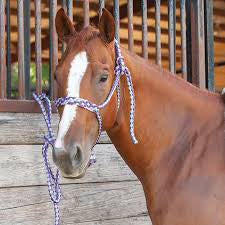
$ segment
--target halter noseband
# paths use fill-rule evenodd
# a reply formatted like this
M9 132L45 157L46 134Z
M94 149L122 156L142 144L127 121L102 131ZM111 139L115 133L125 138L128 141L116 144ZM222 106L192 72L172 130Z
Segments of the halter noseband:
M71 105L76 105L83 108L95 113L99 124L98 136L95 143L92 148L93 148L99 139L102 129L102 118L99 110L103 108L109 103L116 89L117 90L118 108L120 105L120 79L122 75L125 75L127 80L130 97L130 133L133 144L137 144L138 142L135 136L134 131L134 124L135 102L135 98L133 85L131 76L129 71L125 64L123 59L118 41L115 38L115 52L116 56L115 79L113 83L112 87L107 97L103 103L99 105L90 102L90 101L81 98L69 97L65 97L59 98L54 102L57 107L68 104ZM44 138L45 142L42 148L42 154L44 159L45 167L47 172L48 188L51 199L54 204L55 218L55 225L59 225L60 223L59 203L61 196L61 192L59 184L59 170L56 171L56 175L54 175L50 166L49 165L47 152L49 144L54 147L55 137L54 139L51 124L51 114L52 114L50 101L45 94L37 95L34 93L33 95L40 107L46 123L48 129L48 133ZM95 163L95 157L92 153L89 164Z

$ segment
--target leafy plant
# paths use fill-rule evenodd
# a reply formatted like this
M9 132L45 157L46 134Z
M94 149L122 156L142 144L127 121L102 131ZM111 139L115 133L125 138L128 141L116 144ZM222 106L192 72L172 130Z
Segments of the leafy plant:
M19 77L18 76L18 63L14 63L12 66L11 83L12 90L11 97L13 98L17 98L18 96ZM45 63L43 63L42 66L42 88L44 92L47 92L49 88L49 64ZM31 63L30 66L30 83L29 81L30 89L30 97L33 91L34 93L36 86L36 67L35 63Z

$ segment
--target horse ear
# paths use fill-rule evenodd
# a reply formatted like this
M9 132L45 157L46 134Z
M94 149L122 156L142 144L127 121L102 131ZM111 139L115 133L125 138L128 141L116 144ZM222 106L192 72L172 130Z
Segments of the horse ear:
M55 21L57 34L58 34L59 39L63 41L67 41L68 37L75 33L76 32L72 22L68 16L66 14L63 8L59 9L56 15Z
M101 17L100 18L99 25L99 29L102 36L107 43L109 43L113 41L114 40L115 32L115 26L114 19L110 12L104 8L103 8Z

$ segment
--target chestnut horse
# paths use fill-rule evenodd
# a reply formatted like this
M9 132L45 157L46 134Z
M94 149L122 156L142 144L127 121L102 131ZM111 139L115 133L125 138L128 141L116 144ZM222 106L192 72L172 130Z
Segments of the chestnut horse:
M121 78L120 89L120 107L118 108L116 92L108 104L100 111L103 121L104 128L118 151L127 164L139 179L143 187L150 216L154 225L225 225L225 155L224 126L224 96L200 90L190 84L142 58L122 48L122 53L125 63L131 74L133 83L136 103L134 130L139 144L133 144L130 135L130 98L125 76ZM56 70L56 78L58 85L58 93L59 97L71 96L86 99L95 104L101 104L109 94L115 77L114 19L110 13L104 9L97 28L89 26L77 32L70 20L61 8L56 15L56 28L59 38L67 43L67 48ZM74 105L67 105L59 107L60 121L53 156L55 162L65 177L82 177L87 169L91 153L91 149L98 135L98 122L94 113Z

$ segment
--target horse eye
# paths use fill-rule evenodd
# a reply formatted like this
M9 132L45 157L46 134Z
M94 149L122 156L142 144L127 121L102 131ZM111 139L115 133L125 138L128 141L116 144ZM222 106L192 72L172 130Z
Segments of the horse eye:
M100 82L106 82L108 78L108 74L103 74L100 79Z

